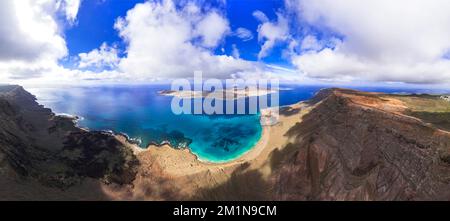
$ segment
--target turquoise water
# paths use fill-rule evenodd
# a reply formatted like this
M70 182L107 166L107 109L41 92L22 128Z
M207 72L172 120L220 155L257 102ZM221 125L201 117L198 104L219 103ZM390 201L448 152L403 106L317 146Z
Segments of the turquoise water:
M246 152L257 143L261 136L262 129L259 119L259 114L233 115L196 115L188 114L176 115L172 113L170 104L172 97L158 95L158 91L169 88L167 86L128 86L71 88L63 89L40 89L36 92L39 102L50 108L57 113L63 113L80 116L82 119L78 122L79 126L88 128L92 130L110 130L127 134L130 138L139 138L141 142L141 147L145 148L150 143L159 144L164 141L169 141L173 147L180 148L187 145L201 160L212 162L224 162L235 159Z
M262 128L259 121L259 114L235 115L176 115L172 113L170 104L172 97L160 96L157 91L171 88L167 85L148 85L144 86L119 86L97 87L56 88L38 88L29 90L38 97L38 101L48 107L52 108L54 112L75 115L83 117L78 124L91 130L111 130L124 133L133 138L139 138L141 142L140 146L144 148L150 143L159 144L164 141L169 141L174 148L181 148L187 146L202 160L212 162L226 162L237 158L249 150L257 143L261 136ZM286 86L289 90L280 90L280 105L287 105L311 98L317 91L326 86ZM360 90L386 92L434 92L431 90L423 90L399 88L355 88Z

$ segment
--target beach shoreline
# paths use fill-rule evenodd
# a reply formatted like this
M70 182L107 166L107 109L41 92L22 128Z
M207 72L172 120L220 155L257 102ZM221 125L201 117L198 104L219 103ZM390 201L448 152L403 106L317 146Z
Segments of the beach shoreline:
M279 122L274 125L262 125L262 129L261 136L257 143L247 151L237 158L226 162L210 162L199 159L197 155L192 152L190 148L178 149L172 147L166 144L161 146L149 145L145 149L135 145L131 147L135 153L142 162L147 162L153 164L157 164L164 174L173 177L186 177L192 175L204 173L222 173L225 171L231 171L236 168L245 164L249 165L253 168L260 168L267 164L268 159L274 150L284 147L289 140L284 134L293 126L298 122L305 111L299 111L299 113L289 116L280 116ZM287 107L300 110L307 109L309 106L303 102L287 106Z
M196 158L197 161L203 164L208 165L226 165L238 163L243 161L247 161L251 160L256 157L257 153L261 152L267 142L270 132L270 126L266 125L261 125L262 129L260 137L256 143L246 151L239 156L234 159L224 162L214 162L206 160L201 159L198 155L193 152L188 145L186 148L176 148L172 146L168 143L164 143L160 145L153 144L149 144L144 148L133 142L133 138L131 138L126 134L121 132L117 133L112 131L104 131L111 133L120 140L124 142L127 142L135 154L150 152L154 149L162 149L169 148L178 151L186 151L191 155Z

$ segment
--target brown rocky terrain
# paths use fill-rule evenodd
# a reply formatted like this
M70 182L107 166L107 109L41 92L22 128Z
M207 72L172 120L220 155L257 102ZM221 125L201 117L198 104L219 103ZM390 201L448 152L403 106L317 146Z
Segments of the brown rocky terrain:
M0 187L0 199L24 199L121 200L178 200L182 199L205 200L450 200L450 134L448 130L450 107L450 102L433 95L392 95L377 93L367 93L342 89L324 89L309 101L281 108L280 122L276 125L265 127L263 138L251 151L238 160L222 164L201 163L188 149L175 149L167 146L151 147L146 150L136 148L123 137L104 132L90 132L77 128L70 117L55 116L50 110L38 105L33 96L18 86L2 86L0 90Z
M56 192L78 185L86 179L93 179L122 184L133 182L138 162L131 149L127 147L111 134L104 132L88 132L75 126L74 119L53 114L51 110L43 107L36 102L36 98L19 86L2 86L0 90L0 174L2 178L0 182L0 199L10 198L25 199L31 198L42 199L41 194ZM43 192L36 191L36 185L44 188ZM17 188L22 190L12 191Z
M407 115L409 108L407 103L397 100L395 96L357 92L348 90L326 90L321 92L323 98L311 112L304 117L302 121L288 131L287 136L295 137L295 142L288 147L295 150L291 154L287 154L279 164L279 168L274 177L276 189L276 198L282 200L450 200L450 132L438 129L434 125L428 124L417 118Z

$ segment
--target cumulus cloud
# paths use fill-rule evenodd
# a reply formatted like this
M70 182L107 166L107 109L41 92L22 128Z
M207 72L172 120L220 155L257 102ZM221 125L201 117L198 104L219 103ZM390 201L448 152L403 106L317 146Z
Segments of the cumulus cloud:
M431 0L427 1L415 0L399 0L395 1L383 0L370 1L348 0L286 0L286 8L294 12L297 16L298 21L325 33L333 33L337 36L342 36L335 46L320 50L322 46L318 40L308 36L303 39L302 47L313 49L305 53L300 53L292 57L292 62L308 76L327 79L345 79L349 80L364 79L379 81L395 81L415 83L425 83L450 82L450 60L444 56L450 49L450 13L448 13L450 2L445 0Z
M192 77L194 71L203 71L204 75L219 77L227 77L231 74L241 71L252 69L254 65L250 62L224 55L215 55L212 49L217 47L223 37L228 33L229 27L228 22L225 17L213 9L202 12L200 6L192 3L176 7L172 1L166 0L160 2L147 2L136 5L133 9L129 10L126 17L118 19L115 26L121 36L127 43L126 55L119 63L119 69L137 79L146 78L161 78Z
M87 68L91 67L100 68L115 68L119 62L120 60L118 54L118 50L114 47L109 46L105 43L103 43L100 47L99 49L95 49L87 53L81 53L78 55L80 60L79 61L78 67L81 68Z
M235 35L236 36L244 41L248 41L254 38L254 37L251 31L245 28L241 27L240 27L236 29L234 33Z
M269 21L266 15L260 11L255 11L253 14L258 20L262 22L258 27L257 31L258 33L258 39L262 44L260 52L258 54L258 59L261 59L267 56L272 48L276 45L277 42L281 42L285 41L289 39L289 29L288 20L281 13L277 13L277 20L273 22Z
M58 24L52 16L57 9L53 1L43 1L37 2L23 0L25 1L0 1L0 42L2 50L0 50L0 60L25 60L30 61L39 59L43 57L51 58L64 56L67 52L64 40L60 34L58 28Z
M0 80L7 81L10 79L22 79L38 77L47 71L58 66L57 60L67 55L66 43L62 35L62 28L57 18L60 14L66 15L72 20L75 20L77 11L70 1L64 1L68 3L61 4L61 1L53 0L45 0L39 1L25 0L19 1L0 1L0 71L1 73ZM72 9L65 9L70 6Z

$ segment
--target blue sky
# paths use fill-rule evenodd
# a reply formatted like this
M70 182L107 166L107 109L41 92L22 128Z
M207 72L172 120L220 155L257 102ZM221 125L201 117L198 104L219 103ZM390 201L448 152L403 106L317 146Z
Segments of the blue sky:
M104 42L110 45L117 44L122 56L126 46L114 28L114 24L117 18L125 16L128 10L132 9L136 4L145 2L145 0L90 0L82 2L78 13L76 25L70 27L65 31L66 41L70 56L77 56L79 53L88 52L96 48ZM232 55L232 45L235 44L240 50L241 58L246 60L257 61L257 56L261 46L258 41L257 30L259 23L252 14L256 10L262 11L271 20L276 19L276 12L283 8L283 1L275 0L228 0L224 10L224 14L230 22L231 29L236 29L240 27L246 28L252 32L253 38L247 41L243 41L237 37L233 36L228 36L222 44L218 46L214 53L223 55L222 48L225 49L225 54ZM282 50L285 45L281 42L278 46L274 48L269 56L262 59L262 61L287 67L293 66L282 55ZM217 7L222 7L218 4L211 3Z
M71 56L76 56L80 53L84 52L88 52L96 48L104 42L111 44L115 43L118 44L122 44L122 41L114 27L115 20L119 17L125 16L127 11L132 8L138 3L144 2L144 0L137 1L133 0L112 0L107 1L103 0L91 0L87 1L83 1L79 9L76 24L67 28L65 32L66 40L68 49ZM123 45L121 45L121 46L123 50Z
M123 83L148 82L193 76L193 71L202 71L206 77L223 78L278 78L287 82L303 83L394 84L450 85L450 0L395 0L211 0L26 0L18 1L0 1L0 73L0 82L24 84L35 83L53 84L80 82L100 83L115 82Z

